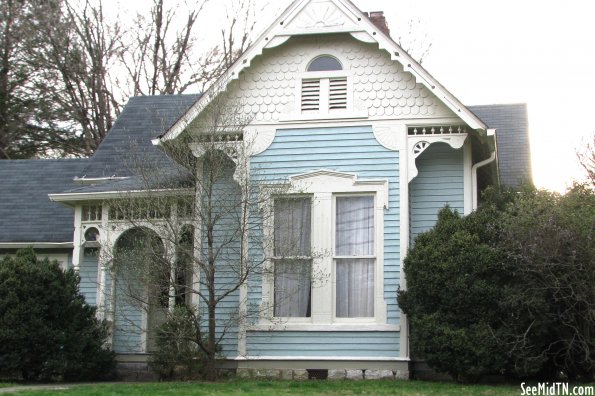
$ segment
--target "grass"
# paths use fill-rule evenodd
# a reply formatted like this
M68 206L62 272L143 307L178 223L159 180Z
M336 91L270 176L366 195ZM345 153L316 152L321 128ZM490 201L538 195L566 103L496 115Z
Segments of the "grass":
M83 396L106 395L235 395L256 395L260 396L275 395L414 395L418 396L431 395L487 395L491 396L508 395L520 395L520 386L463 385L451 383L414 381L375 380L369 381L238 381L211 383L188 382L154 383L73 385L68 389L31 389L19 391L17 395L79 395Z

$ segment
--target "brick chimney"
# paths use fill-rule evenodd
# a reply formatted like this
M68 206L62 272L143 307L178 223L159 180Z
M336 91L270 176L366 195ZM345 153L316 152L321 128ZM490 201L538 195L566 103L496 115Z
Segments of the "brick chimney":
M390 36L390 31L388 27L386 19L384 15L383 11L373 11L373 12L366 13L368 12L363 13L370 19L373 24L379 28L382 32L388 36Z

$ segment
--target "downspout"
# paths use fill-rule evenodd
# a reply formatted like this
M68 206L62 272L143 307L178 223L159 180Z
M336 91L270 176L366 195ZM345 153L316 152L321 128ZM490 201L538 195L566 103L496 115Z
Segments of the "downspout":
M472 192L473 196L472 201L472 211L476 210L478 206L478 191L477 170L493 162L497 157L497 149L496 138L494 129L488 129L488 136L492 136L494 140L494 148L491 154L488 158L477 163L472 166Z

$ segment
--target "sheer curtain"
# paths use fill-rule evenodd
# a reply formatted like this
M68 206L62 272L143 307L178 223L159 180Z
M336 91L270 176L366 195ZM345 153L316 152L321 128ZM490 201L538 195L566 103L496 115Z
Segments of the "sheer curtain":
M335 255L342 258L336 258L336 317L374 317L374 265L375 259L360 256L374 256L374 196L357 196L355 197L336 197L336 238Z
M281 317L309 317L311 302L311 259L303 259L311 255L311 199L306 197L295 198L277 199L274 204L274 250L275 256L274 307L274 316Z
M275 295L274 316L279 317L310 317L311 292L310 281L311 276L310 271L311 264L310 260L280 260L275 262L275 281L274 285Z

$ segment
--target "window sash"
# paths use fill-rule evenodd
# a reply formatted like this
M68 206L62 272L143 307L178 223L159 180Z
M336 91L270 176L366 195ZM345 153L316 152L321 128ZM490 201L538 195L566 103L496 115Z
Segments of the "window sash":
M335 290L335 318L369 318L374 317L375 294L374 296L376 262L375 255L375 197L371 195L357 195L353 196L335 196L335 255L334 259L336 283Z
M336 277L336 318L367 318L374 317L374 306L375 298L374 293L375 271L375 259L356 259L335 259Z
M274 317L300 317L305 318L311 316L311 283L312 259L283 259L274 261Z
M374 196L368 195L364 196L336 196L335 238L335 255L351 257L372 256L376 253L374 248L375 242L374 237L375 233L374 216Z
M310 197L301 196L277 198L274 202L274 257L273 261L274 267L274 317L311 317L311 275L312 269L311 248L311 209L312 205Z
M293 198L285 198L275 199L274 204L274 257L296 257L298 256L309 257L311 254L311 199L308 197L297 197Z

